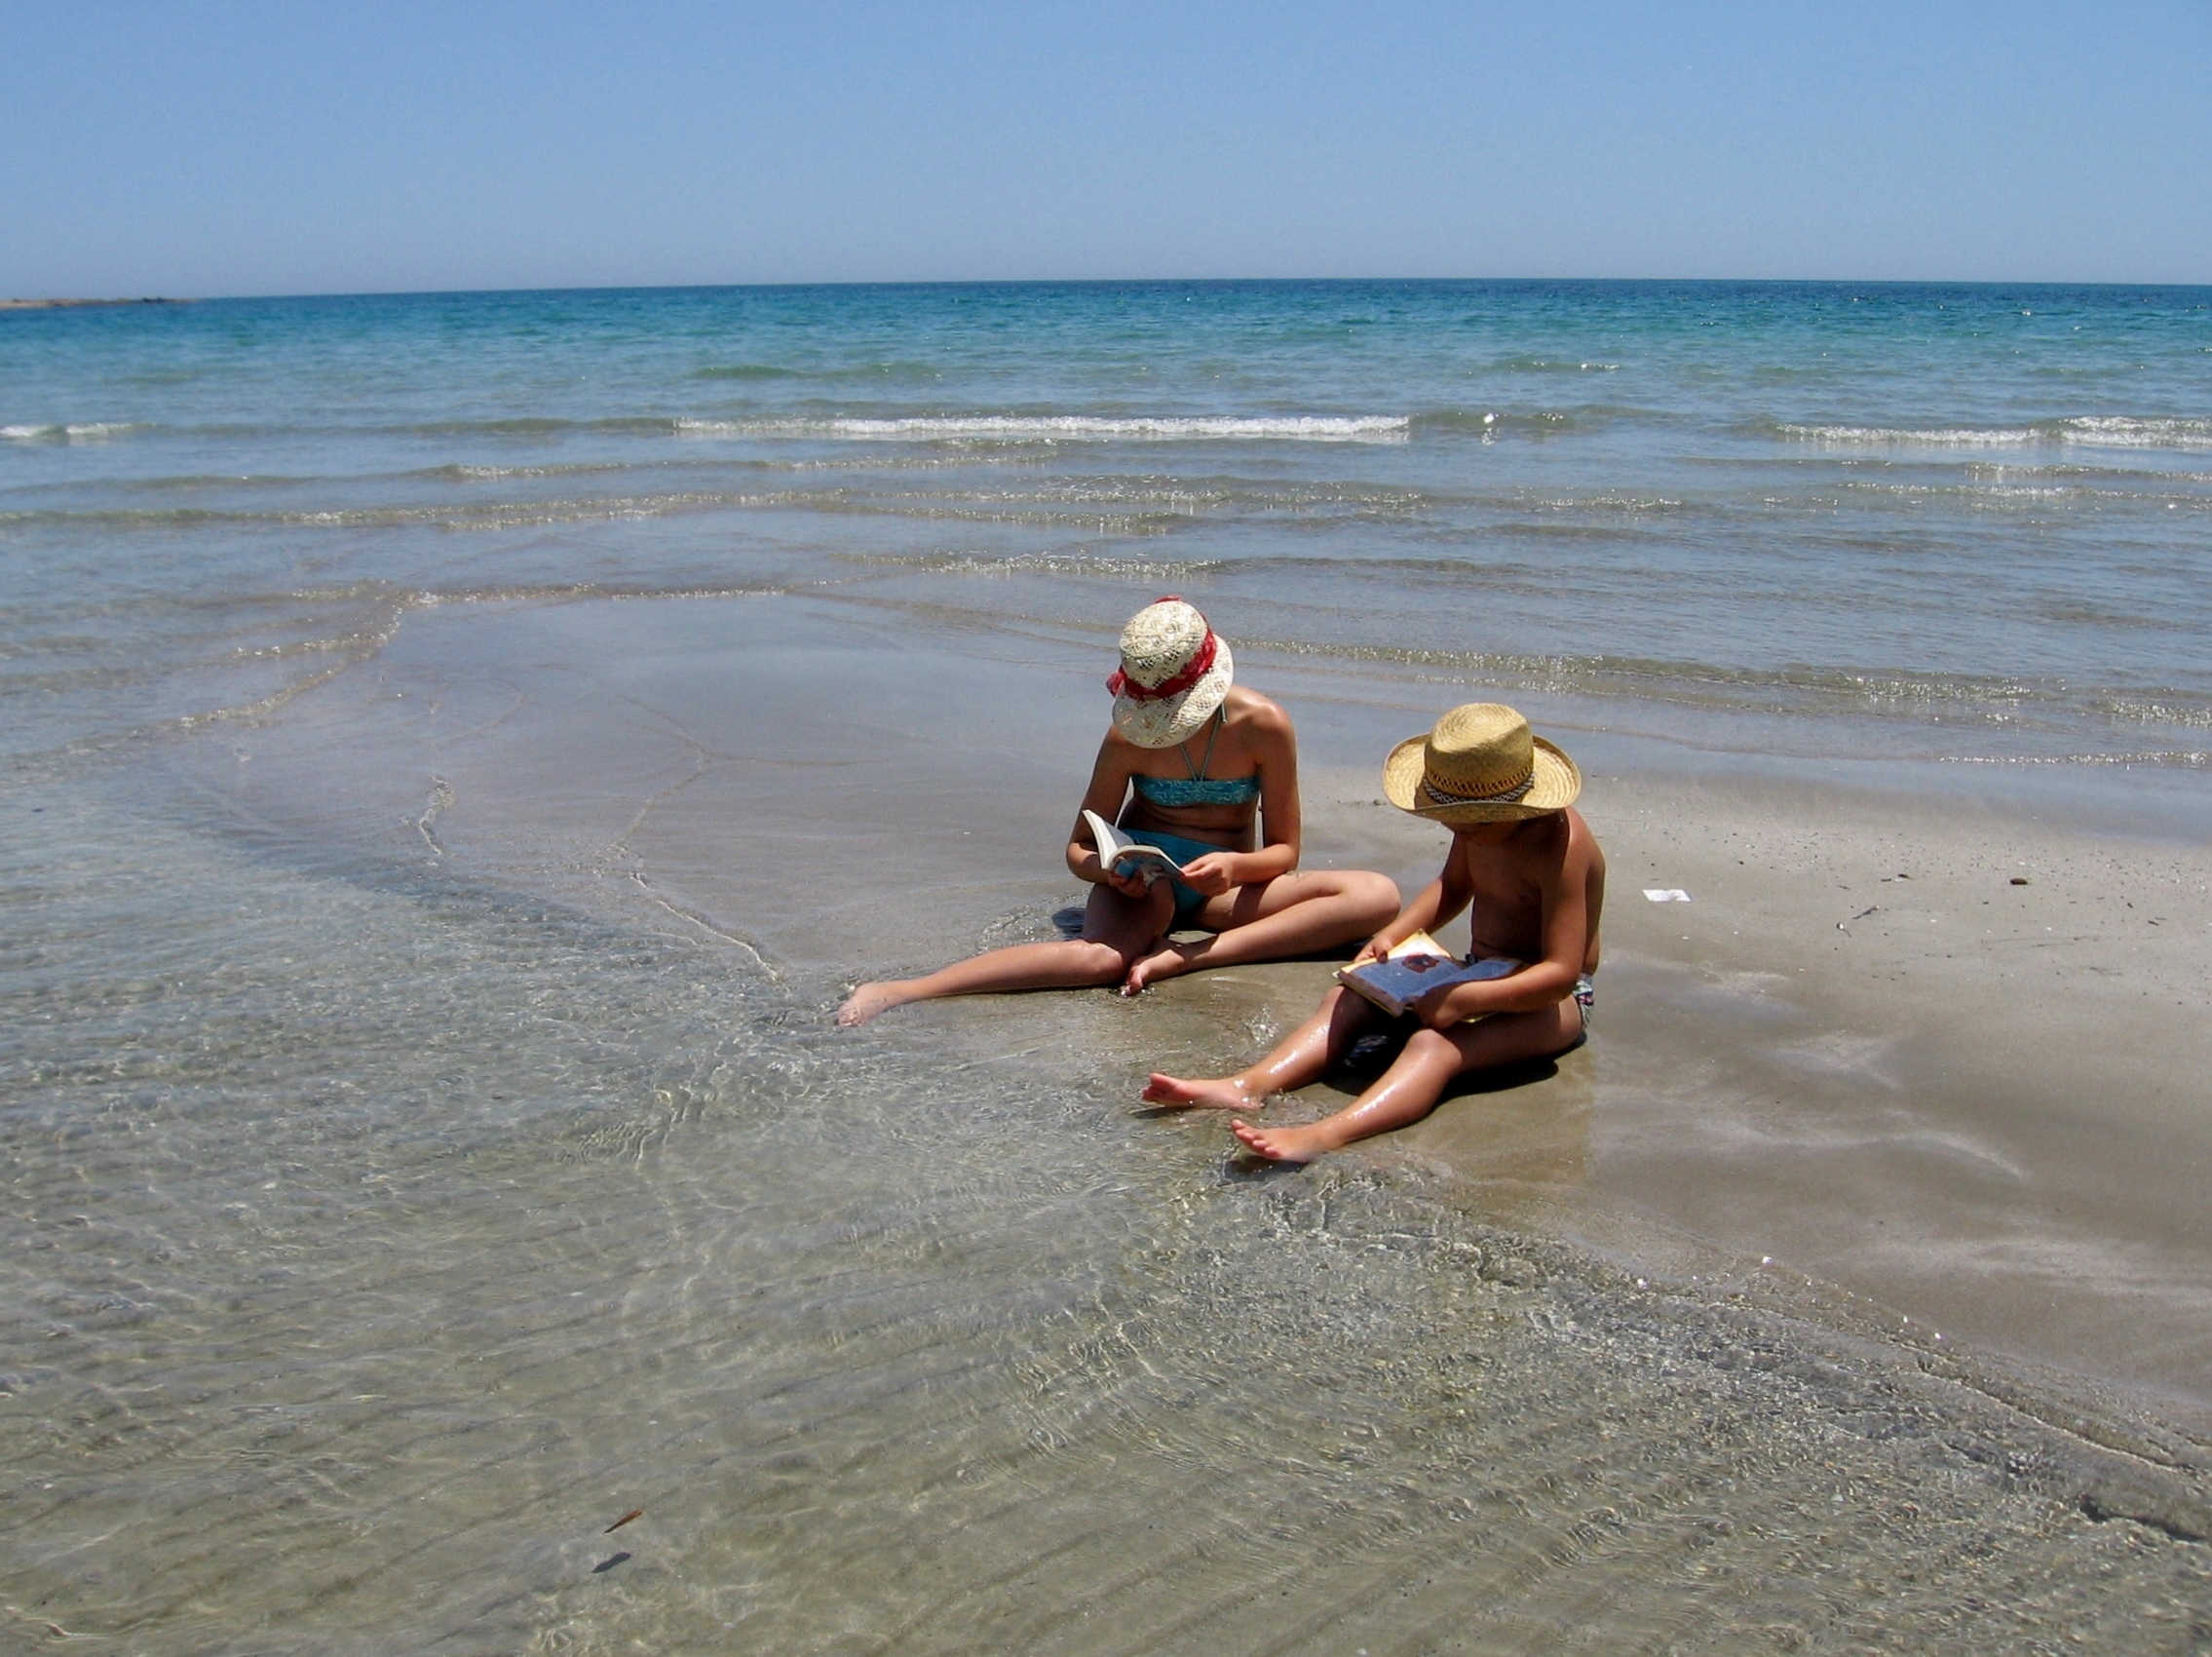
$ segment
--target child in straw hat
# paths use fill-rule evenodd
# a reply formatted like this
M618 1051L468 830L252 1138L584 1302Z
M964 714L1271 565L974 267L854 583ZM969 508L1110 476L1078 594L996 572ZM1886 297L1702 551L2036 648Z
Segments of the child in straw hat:
M1556 1056L1584 1040L1597 960L1606 864L1590 828L1572 805L1581 789L1581 774L1562 751L1531 733L1524 717L1500 704L1470 704L1450 711L1428 735L1399 744L1385 763L1385 791L1395 806L1453 829L1442 872L1360 950L1357 961L1376 960L1413 934L1435 929L1471 906L1472 956L1507 957L1525 964L1506 977L1438 988L1411 1004L1404 1046L1386 1073L1352 1105L1311 1125L1266 1130L1234 1118L1231 1129L1247 1150L1270 1160L1303 1162L1358 1138L1410 1124L1430 1112L1453 1078L1468 1072ZM1313 1017L1261 1061L1232 1076L1195 1081L1155 1073L1142 1097L1160 1105L1257 1110L1272 1094L1296 1089L1320 1078L1364 1034L1389 1025L1384 1013L1348 988L1334 987Z
M997 949L916 979L860 983L839 1010L838 1022L851 1026L912 1000L968 993L1113 984L1133 995L1155 981L1201 968L1313 953L1362 939L1398 907L1397 888L1387 876L1364 871L1298 871L1301 830L1294 736L1288 715L1271 700L1233 682L1233 653L1194 606L1167 597L1137 612L1122 635L1122 666L1107 683L1115 698L1111 720L1065 851L1069 870L1092 885L1081 938ZM1092 812L1172 856L1181 878L1154 882L1103 866L1082 812ZM1201 941L1172 943L1170 932L1210 933Z

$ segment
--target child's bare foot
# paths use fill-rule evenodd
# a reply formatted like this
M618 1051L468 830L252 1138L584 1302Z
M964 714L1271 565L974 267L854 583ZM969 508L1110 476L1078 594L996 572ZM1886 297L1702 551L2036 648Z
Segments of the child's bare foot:
M1256 1109L1265 1101L1254 1098L1247 1085L1238 1078L1185 1080L1156 1072L1151 1075L1141 1097L1148 1102L1175 1109L1206 1108Z
M1123 996L1140 995L1148 985L1163 979L1178 976L1189 969L1190 957L1186 946L1170 944L1136 961L1129 969L1121 989Z
M889 1009L916 998L898 981L887 981L858 984L835 1014L836 1024L846 1027L856 1026Z
M1247 1150L1272 1162L1304 1163L1338 1147L1318 1124L1290 1128L1261 1129L1247 1124L1240 1119L1233 1119L1230 1129Z

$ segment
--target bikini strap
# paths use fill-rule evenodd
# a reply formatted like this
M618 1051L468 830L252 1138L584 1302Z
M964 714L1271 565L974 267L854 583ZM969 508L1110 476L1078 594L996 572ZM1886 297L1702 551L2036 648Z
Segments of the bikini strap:
M1190 781L1203 781L1207 778L1215 743L1225 718L1225 705L1216 711L1209 723L1209 733L1207 745L1201 760L1194 769L1188 752L1187 739L1180 747L1187 767L1191 769Z

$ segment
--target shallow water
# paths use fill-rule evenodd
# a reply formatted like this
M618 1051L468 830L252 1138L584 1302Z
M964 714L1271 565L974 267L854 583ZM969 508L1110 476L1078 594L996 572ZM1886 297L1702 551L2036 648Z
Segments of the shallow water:
M842 978L1052 929L1073 892L1049 858L1095 736L1114 625L1163 585L1189 591L1291 696L1314 766L1316 864L1373 855L1348 800L1378 730L1487 683L1578 725L1590 762L1658 735L1712 773L1827 763L1947 778L1992 801L2152 754L2166 827L2201 824L2203 407L2205 295L2165 291L1355 288L482 296L0 317L0 567L6 577L0 1098L8 1199L0 1296L6 1638L44 1646L52 1626L143 1650L1392 1650L1830 1646L2201 1648L2212 1636L2203 1446L2140 1398L1939 1343L1884 1307L1610 1201L1624 1121L1587 1049L1534 1086L1462 1101L1487 1155L1434 1156L1430 1137L1301 1175L1240 1173L1212 1122L1157 1121L1129 1105L1148 1060L1263 1041L1311 992L1309 964L1193 981L1135 1004L1088 994L953 1004L840 1036L824 1021ZM1621 978L1617 1028L1663 1042L1665 992ZM2015 506L1997 463L2039 466L2056 493Z
M111 788L10 863L16 911L34 883L40 920L10 932L16 1106L10 1110L8 1604L21 1637L53 1624L148 1650L617 1649L1493 1649L1661 1640L1714 1648L2089 1640L2185 1650L2203 1638L2205 1507L2187 1480L2144 1476L2181 1442L2116 1408L2089 1439L1992 1402L1992 1382L1929 1347L1875 1345L1790 1282L1707 1277L1648 1286L1599 1259L1470 1214L1410 1171L1241 1176L1211 1135L1130 1115L1128 1033L1158 1009L1060 996L841 1038L741 952L414 868L347 858L176 805L152 811ZM135 973L114 970L115 937L138 939Z

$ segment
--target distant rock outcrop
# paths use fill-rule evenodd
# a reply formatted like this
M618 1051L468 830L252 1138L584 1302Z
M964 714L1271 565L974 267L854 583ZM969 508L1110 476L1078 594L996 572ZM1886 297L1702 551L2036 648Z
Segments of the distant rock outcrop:
M189 303L182 299L164 297L115 298L0 298L0 310L18 310L142 305L165 305Z

